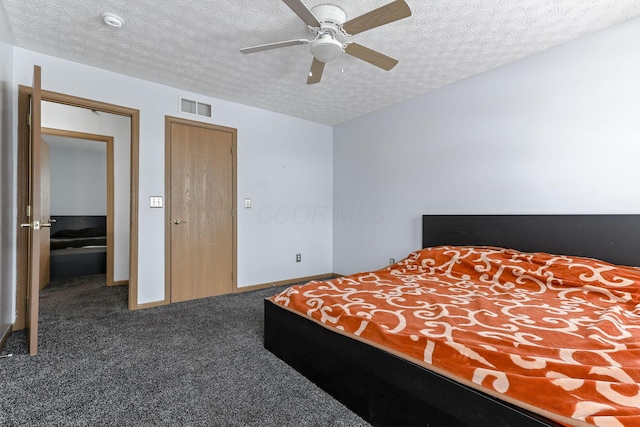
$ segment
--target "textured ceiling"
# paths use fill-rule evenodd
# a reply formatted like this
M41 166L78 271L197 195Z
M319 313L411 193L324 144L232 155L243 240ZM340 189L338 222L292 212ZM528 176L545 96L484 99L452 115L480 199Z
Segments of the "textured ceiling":
M320 84L307 85L306 80L312 58L307 44L244 55L239 48L273 42L310 37L307 27L282 1L246 0L0 0L8 17L16 46L190 91L328 124L337 124L439 87L640 15L640 0L406 0L412 11L412 17L355 35L352 40L400 60L392 71L385 71L348 55L326 65ZM330 0L345 10L348 20L386 4L392 0ZM115 12L125 19L126 25L119 30L104 26L100 12ZM328 0L302 0L310 8Z

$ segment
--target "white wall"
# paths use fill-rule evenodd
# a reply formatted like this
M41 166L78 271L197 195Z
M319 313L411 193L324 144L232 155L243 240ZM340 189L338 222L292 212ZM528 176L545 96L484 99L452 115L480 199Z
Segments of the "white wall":
M8 327L13 323L15 298L15 225L15 212L14 208L16 195L14 162L15 152L12 129L12 119L14 108L12 95L13 81L13 53L14 49L11 45L11 36L8 31L8 26L4 10L0 5L0 184L0 324L0 338L4 334Z
M125 106L141 110L140 125L139 254L138 302L142 304L164 299L164 210L148 208L148 196L164 195L164 115L177 115L178 95L213 104L213 123L238 129L238 283L239 287L331 272L332 224L329 213L332 209L332 127L192 93L21 49L15 47L14 64L14 77L17 84L30 85L33 64L42 65L42 85L43 89ZM314 217L295 216L274 218L259 216L270 208L285 210L300 207L319 210ZM253 198L252 209L242 208L244 198ZM295 253L303 253L303 262L295 263Z
M334 127L334 203L336 211L333 252L334 270L341 273L380 268L392 257L400 259L420 247L421 214L527 213L640 213L640 54L640 19L637 18L444 88ZM347 214L359 210L360 216Z
M76 148L50 146L50 210L51 216L62 215L96 215L103 216L107 214L107 183L106 152Z
M130 213L130 163L131 139L130 118L123 116L102 112L93 113L92 110L44 101L42 105L42 126L55 129L66 130L113 137L114 181L114 282L129 280L129 243ZM61 215L53 205L58 201L52 196L51 214ZM106 192L98 196L103 206L106 199ZM102 214L106 214L106 208L102 208ZM78 196L75 201L81 200ZM104 171L104 165L100 170ZM50 90L44 86L43 89Z

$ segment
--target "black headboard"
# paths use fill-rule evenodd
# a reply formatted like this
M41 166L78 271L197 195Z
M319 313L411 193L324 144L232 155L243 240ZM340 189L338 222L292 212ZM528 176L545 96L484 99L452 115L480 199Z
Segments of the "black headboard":
M98 228L106 230L106 216L73 216L51 215L52 220L56 220L52 223L51 232L52 236L56 232L62 230L79 230L87 228Z
M515 249L525 252L542 252L589 257L623 265L640 266L640 215L621 214L617 215L423 215L422 248L445 245L470 246L494 246Z

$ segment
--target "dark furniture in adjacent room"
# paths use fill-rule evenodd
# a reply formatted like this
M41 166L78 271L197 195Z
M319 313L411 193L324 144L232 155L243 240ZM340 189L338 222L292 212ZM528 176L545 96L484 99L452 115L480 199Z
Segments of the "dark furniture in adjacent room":
M51 227L50 252L51 266L50 270L51 280L68 277L106 273L106 250L107 246L106 227L106 216L53 216L54 221Z

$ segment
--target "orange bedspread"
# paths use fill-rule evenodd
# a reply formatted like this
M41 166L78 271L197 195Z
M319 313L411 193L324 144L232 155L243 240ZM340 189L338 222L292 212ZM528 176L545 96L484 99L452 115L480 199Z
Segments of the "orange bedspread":
M612 265L598 260L484 247L437 247L415 252L403 261L384 269L326 281L294 286L273 297L274 302L306 314L319 322L406 355L411 359L490 393L524 405L541 409L543 414L567 423L567 418L601 426L640 426L640 268Z

